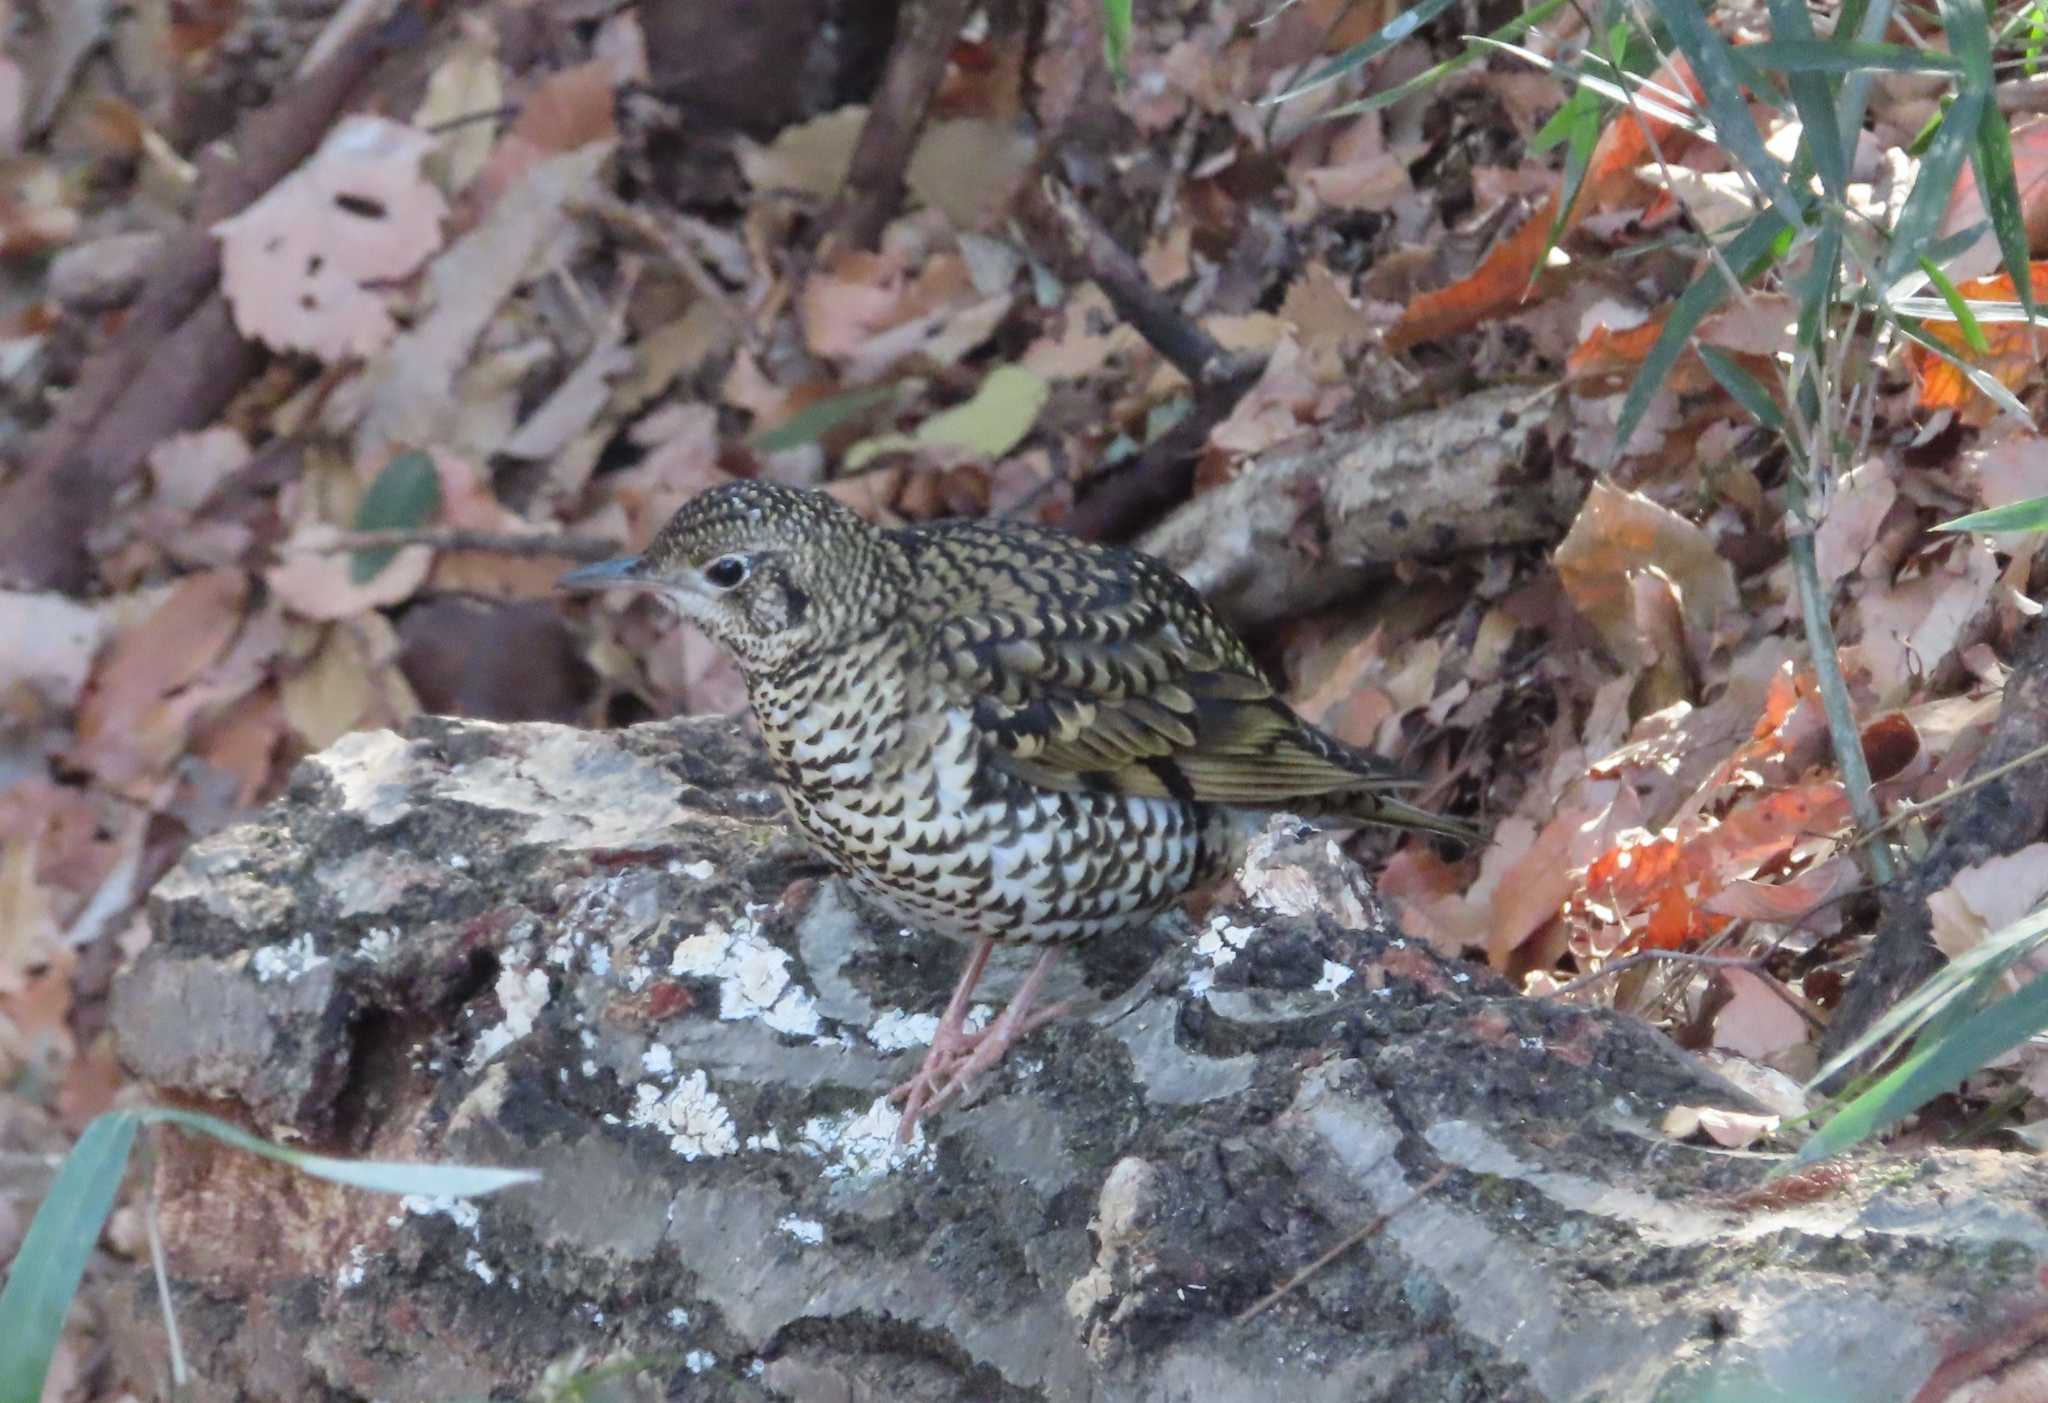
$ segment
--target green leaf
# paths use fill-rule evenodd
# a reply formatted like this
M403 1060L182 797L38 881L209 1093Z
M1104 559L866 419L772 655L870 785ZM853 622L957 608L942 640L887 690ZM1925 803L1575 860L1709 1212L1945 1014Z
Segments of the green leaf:
M0 1403L39 1403L47 1371L85 1267L110 1212L130 1155L140 1120L135 1112L115 1111L94 1118L69 1153L23 1238L0 1300Z
M781 424L757 432L748 439L749 446L765 453L780 452L815 441L843 423L878 405L892 400L898 392L897 385L889 384L849 390L813 402Z
M204 1114L166 1108L151 1108L138 1113L146 1122L171 1124L209 1136L234 1147L290 1165L305 1173L334 1182L388 1194L451 1197L479 1196L540 1179L538 1171L478 1166L347 1160L318 1155L266 1141L228 1122Z
M382 470L359 505L354 526L359 532L418 528L431 520L440 508L440 478L430 454L415 450L398 454ZM397 548L381 547L352 553L351 581L358 586L371 582L395 557Z
M2029 243L2013 164L2008 123L1991 95L1996 83L1986 5L1982 0L1941 0L1940 9L1950 49L1963 66L1962 90L1976 95L1981 103L1970 156L1981 199L1997 237L2005 266L2015 283L2017 297L2032 315L2034 305L2029 263Z
M2041 496L1969 514L1940 523L1933 529L1943 531L1996 533L2019 531L2027 532L2048 530L2048 496Z
M1942 120L1922 158L1919 172L1899 214L1877 281L1880 294L1888 291L1908 269L1915 266L1926 245L1932 240L1947 207L1963 163L1975 141L1984 102L1982 95L1966 91L1958 96Z
M1743 94L1742 66L1725 39L1712 28L1697 0L1664 0L1656 10L1691 65L1702 90L1706 110L1715 128L1718 141L1764 193L1787 224L1797 226L1804 218L1798 201L1788 185L1782 164L1768 151Z
M931 443L962 448L991 460L1006 454L1028 434L1051 392L1044 379L1020 366L1004 365L991 370L970 400L926 419L911 435L885 434L855 444L844 457L847 469L857 469L882 453Z
M1928 258L1924 256L1919 259L1920 269L1934 284L1971 349L1980 355L1988 354L1990 348L1978 320L1969 303L1960 293L1952 280Z
M1769 392L1736 361L1719 348L1702 344L1696 348L1703 362L1714 377L1731 396L1761 424L1774 430L1782 430L1784 425L1781 411Z
M1289 101L1339 79L1417 32L1419 28L1450 7L1452 0L1424 0L1421 4L1400 13L1373 34L1346 49L1300 83L1268 101L1268 105Z
M1795 1169L1841 1152L1892 1125L2000 1055L2048 1027L2048 975L2038 976L2018 991L1983 1008L1940 1036L1923 1036L1907 1060L1840 1109L1806 1143L1785 1169Z
M1892 44L1848 42L1803 37L1775 39L1743 46L1741 54L1757 68L1790 74L1805 72L1843 74L1862 71L1926 72L1954 74L1964 71L1962 63L1949 54ZM1782 31L1784 27L1773 4L1774 26Z
M1132 0L1102 0L1105 59L1112 74L1120 81L1126 76L1125 68L1132 32Z
M1617 425L1616 456L1625 446L1658 388L1662 385L1698 324L1728 297L1730 289L1719 264L1710 262L1674 304L1663 328L1627 391ZM1748 279L1779 253L1775 247L1781 238L1795 232L1780 222L1774 211L1766 210L1754 217L1725 247L1722 260L1741 278Z

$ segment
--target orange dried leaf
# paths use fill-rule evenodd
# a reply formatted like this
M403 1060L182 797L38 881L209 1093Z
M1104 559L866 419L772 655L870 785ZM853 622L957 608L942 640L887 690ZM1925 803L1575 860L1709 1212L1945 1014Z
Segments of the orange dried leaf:
M1495 246L1472 274L1448 287L1416 296L1384 337L1389 351L1400 351L1423 341L1439 339L1469 329L1520 307L1527 298L1556 214L1555 195L1530 214L1515 233Z

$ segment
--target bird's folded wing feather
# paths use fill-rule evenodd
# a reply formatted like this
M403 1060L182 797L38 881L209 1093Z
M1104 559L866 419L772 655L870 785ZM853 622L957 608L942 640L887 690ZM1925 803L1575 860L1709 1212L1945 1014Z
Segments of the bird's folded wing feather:
M992 746L999 764L1021 778L1052 789L1098 789L1227 804L1278 805L1305 797L1402 783L1384 763L1344 749L1301 723L1276 696L1245 649L1175 576L1168 585L1084 595L1085 606L1059 613L990 607L962 609L937 629L935 671Z

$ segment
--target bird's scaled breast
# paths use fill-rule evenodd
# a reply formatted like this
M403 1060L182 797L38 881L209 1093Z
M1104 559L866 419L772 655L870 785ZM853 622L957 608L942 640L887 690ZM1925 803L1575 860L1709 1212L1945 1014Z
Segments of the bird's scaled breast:
M965 710L944 707L883 724L868 716L809 714L778 727L764 715L764 730L783 765L786 794L794 821L854 882L907 924L964 940L981 937L1032 942L1078 940L1120 929L1161 910L1207 873L1212 821L1200 807L1169 798L1036 788L999 771Z

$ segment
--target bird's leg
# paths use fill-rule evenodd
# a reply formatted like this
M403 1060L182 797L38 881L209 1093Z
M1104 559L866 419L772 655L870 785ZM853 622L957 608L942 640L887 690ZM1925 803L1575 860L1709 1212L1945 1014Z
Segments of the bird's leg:
M979 941L954 990L918 1074L890 1092L890 1100L903 1099L906 1106L895 1137L899 1143L907 1143L930 1098L963 1055L981 1040L964 1034L963 1029L973 991L982 976L996 942L985 937Z
M1042 951L1025 980L995 1023L971 1039L971 1049L964 1058L955 1058L944 1085L931 1092L929 1101L920 1109L926 1112L936 1111L971 1090L974 1078L998 1064L1015 1042L1066 1012L1070 1001L1063 1000L1033 1014L1032 1005L1061 947L1051 944Z

